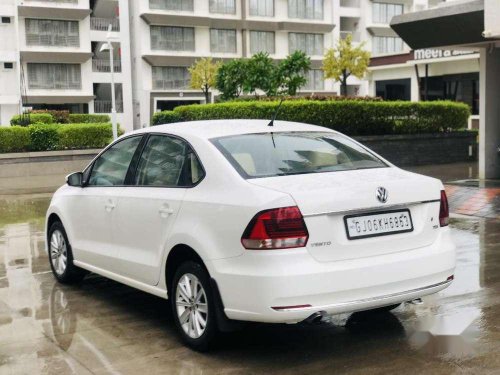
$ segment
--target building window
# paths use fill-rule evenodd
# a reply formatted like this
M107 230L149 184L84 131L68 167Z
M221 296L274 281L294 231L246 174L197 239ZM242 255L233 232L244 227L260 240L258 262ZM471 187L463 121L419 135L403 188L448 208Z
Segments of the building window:
M210 13L232 14L236 14L236 5L235 0L209 0L209 9Z
M420 83L420 98L427 101L442 100L448 100L462 102L468 104L471 108L472 114L476 115L479 114L479 73L465 73L430 77L426 78L421 76Z
M156 26L150 26L151 38L151 48L154 50L183 51L194 51L195 47L194 32L194 28L186 27Z
M4 24L10 24L11 22L11 18L9 17L1 17L1 23Z
M189 87L190 83L190 75L187 67L152 67L153 85L153 89L158 90L181 89L185 89Z
M289 33L289 53L292 53L297 50L300 50L304 52L308 55L323 55L324 42L323 41L323 34L317 34L295 33Z
M397 37L388 37L375 36L373 39L373 54L382 54L399 53L403 51L403 42L401 38Z
M29 46L52 46L75 47L79 47L79 23L75 21L47 20L39 19L25 19L26 43Z
M301 88L303 90L324 90L324 74L323 70L319 69L312 69L310 70L309 70L306 77L307 81L306 85Z
M274 0L250 0L249 5L249 12L251 16L273 17L274 15Z
M193 0L149 0L150 9L168 10L185 11L193 11L194 7L193 6Z
M385 100L403 100L407 101L411 100L411 79L401 79L377 81L375 81L376 91L376 96L384 99Z
M61 64L39 63L27 63L28 77L28 87L31 89L39 89L72 90L81 90L81 68L80 64Z
M323 0L288 0L288 18L309 19L323 19Z
M258 31L250 31L250 52L253 54L260 52L266 52L270 54L275 54L275 36L274 32Z
M373 22L378 23L388 24L394 16L403 14L404 10L404 5L400 4L379 3L375 2L373 4Z
M10 62L4 62L4 64L3 65L5 70L12 70L14 66L14 63Z
M211 52L236 53L237 49L236 42L236 30L220 29L210 29L210 44Z

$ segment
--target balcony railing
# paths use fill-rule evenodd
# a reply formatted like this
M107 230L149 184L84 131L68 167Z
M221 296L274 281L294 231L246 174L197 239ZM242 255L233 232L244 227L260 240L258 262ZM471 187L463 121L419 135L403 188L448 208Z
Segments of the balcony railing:
M25 0L23 1L30 2L42 2L59 3L66 3L77 4L78 2L78 0Z
M93 72L99 72L110 73L111 71L110 67L111 67L110 61L107 59L93 59L92 62L92 68ZM114 60L113 65L113 69L115 73L120 73L121 71L121 60Z
M94 113L102 113L107 114L111 113L112 109L112 104L111 100L94 100ZM116 103L116 109L117 113L123 113L123 102L117 100Z
M340 0L340 6L342 7L346 7L359 8L360 6L360 0Z
M352 41L355 42L360 42L361 39L360 34L359 32L353 31L340 31L340 38L342 39L346 39L350 34L352 37Z
M119 19L117 18L113 19L109 18L105 18L91 17L91 28L92 30L101 31L108 31L108 28L111 23L112 27L112 31L116 32L120 31L120 26Z
M79 47L79 36L61 35L35 34L26 34L26 44L29 46L48 46L71 47Z

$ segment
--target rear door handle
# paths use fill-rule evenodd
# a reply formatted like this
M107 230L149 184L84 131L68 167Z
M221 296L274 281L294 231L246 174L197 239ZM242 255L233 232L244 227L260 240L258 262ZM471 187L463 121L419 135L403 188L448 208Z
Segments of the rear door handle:
M167 204L160 206L159 212L162 217L166 217L174 213L174 210Z
M105 205L105 207L106 211L111 212L116 206L115 202L114 201L110 199Z

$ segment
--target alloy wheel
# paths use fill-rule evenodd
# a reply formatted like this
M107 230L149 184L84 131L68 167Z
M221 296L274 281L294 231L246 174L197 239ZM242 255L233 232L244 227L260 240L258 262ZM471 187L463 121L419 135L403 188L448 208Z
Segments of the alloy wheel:
M53 268L57 275L63 275L66 270L67 266L68 253L67 250L67 245L63 235L61 231L55 230L52 234L50 242L50 257Z
M202 336L207 326L208 312L207 297L204 289L198 278L194 275L190 273L185 273L179 280L176 287L176 305L177 315L181 326L185 333L191 338L196 339Z

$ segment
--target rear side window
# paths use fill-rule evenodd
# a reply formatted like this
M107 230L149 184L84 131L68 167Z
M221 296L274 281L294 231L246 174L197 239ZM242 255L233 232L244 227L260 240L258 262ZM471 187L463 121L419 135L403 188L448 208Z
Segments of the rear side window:
M245 178L252 178L299 174L328 172L387 167L385 163L374 155L348 138L335 133L317 132L281 132L277 133L270 133L248 134L218 138L211 140L224 155L238 172Z
M195 185L203 178L204 174L201 164L190 146L186 142L181 139L169 136L159 135L152 135L149 138L140 158L135 177L135 185L142 186L183 187L187 187Z
M141 140L142 136L136 136L132 137L126 138L116 143L109 148L94 162L90 175L88 185L93 186L120 186L124 185L127 172L134 154Z

